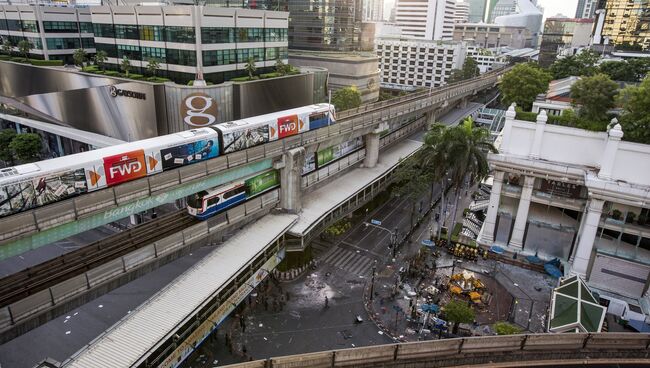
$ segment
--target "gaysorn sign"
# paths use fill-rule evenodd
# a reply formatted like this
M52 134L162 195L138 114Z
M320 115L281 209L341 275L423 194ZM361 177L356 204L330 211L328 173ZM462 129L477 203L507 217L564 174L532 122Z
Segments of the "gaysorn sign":
M217 112L218 114L217 104L213 97L203 93L198 92L186 96L180 106L181 119L182 118L185 124L196 127L204 127L215 123L217 119Z
M141 92L137 92L128 90L120 89L115 86L110 86L109 89L110 95L113 97L123 96L137 99L146 100L146 94Z

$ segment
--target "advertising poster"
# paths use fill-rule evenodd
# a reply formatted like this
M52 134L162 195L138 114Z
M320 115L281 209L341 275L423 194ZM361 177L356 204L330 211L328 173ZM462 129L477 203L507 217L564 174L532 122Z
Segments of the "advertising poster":
M303 127L300 127L301 122L299 120L297 115L292 115L283 117L277 119L278 133L279 138L281 139L285 137L291 136L299 133L299 130Z
M317 167L321 167L326 164L334 160L333 151L333 147L329 147L322 150L318 151L316 155L317 157Z
M55 202L78 194L87 192L87 188L84 169L80 168L53 175L33 179L35 180L8 185L0 189L0 216L6 215Z
M181 166L186 165L216 157L218 156L219 152L217 139L208 139L184 144L164 149L161 150L162 166L163 170L166 170Z
M269 126L265 124L257 127L243 128L222 134L224 147L223 149L224 153L229 153L242 150L251 147L268 142L269 140Z
M245 182L246 187L248 196L253 196L267 190L280 184L279 174L278 170L271 170L266 172L248 179Z
M303 175L311 172L315 170L316 170L316 153L306 154L305 161L303 166L302 173Z
M103 158L107 185L109 186L136 179L142 177L146 176L147 172L145 163L144 152L143 150L138 150L116 155Z

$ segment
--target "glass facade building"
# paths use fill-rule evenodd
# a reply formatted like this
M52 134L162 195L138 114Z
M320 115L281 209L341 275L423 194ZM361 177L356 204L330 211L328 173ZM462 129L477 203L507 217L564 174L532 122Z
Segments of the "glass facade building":
M358 49L360 40L362 15L362 0L291 0L287 6L290 13L289 28L289 48L294 49L321 51L353 51Z
M601 43L605 43L605 40L621 49L650 51L650 1L646 0L601 0L598 5L601 12L597 32L602 27L600 36Z

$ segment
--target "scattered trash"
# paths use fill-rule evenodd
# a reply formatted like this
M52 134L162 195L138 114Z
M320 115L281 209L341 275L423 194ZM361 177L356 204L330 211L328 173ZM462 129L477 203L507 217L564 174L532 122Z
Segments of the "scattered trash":
M103 305L101 304L97 307L99 308L103 308Z
M400 335L399 338L404 338L404 335Z
M72 332L70 331L66 331L65 334L68 335Z
M79 312L75 312L73 315L75 316L78 315Z
M66 323L70 320L66 319L62 322L65 323Z
M382 335L385 333L382 331L378 331L378 334Z
M351 344L352 347L356 347L355 344Z
M263 327L263 323L260 323L259 326L260 328Z
M358 251L357 249L356 253L360 253L359 249Z
M130 310L126 312L128 313L126 314L129 314L133 311Z
M266 341L267 341L269 340L265 337L262 338Z
M520 286L516 283L514 283L515 288L516 287L518 287Z
M64 317L67 319L70 319L72 317L68 315L69 316Z
M258 294L256 293L252 293L251 296L253 297L257 297Z

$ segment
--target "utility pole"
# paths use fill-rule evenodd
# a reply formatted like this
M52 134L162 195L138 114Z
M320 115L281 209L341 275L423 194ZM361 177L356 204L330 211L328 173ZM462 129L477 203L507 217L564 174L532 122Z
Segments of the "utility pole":
M372 277L371 281L370 298L371 302L374 298L374 285L376 272L376 268L377 260L374 260L374 262L372 268Z

